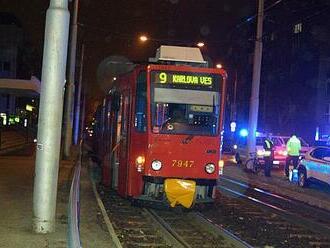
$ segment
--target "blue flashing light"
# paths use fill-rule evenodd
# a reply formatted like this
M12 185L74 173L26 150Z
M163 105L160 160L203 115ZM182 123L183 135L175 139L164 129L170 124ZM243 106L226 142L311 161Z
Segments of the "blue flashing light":
M239 133L241 137L247 137L248 135L248 130L246 129L241 129Z

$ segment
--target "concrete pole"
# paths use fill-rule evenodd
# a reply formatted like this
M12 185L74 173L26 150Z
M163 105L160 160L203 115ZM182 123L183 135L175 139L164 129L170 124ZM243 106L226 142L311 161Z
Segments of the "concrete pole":
M72 20L71 31L70 46L68 78L65 94L64 123L64 157L67 158L70 156L70 150L72 142L73 115L74 95L75 70L76 62L76 56L77 34L77 22L78 16L79 0L74 0L74 11Z
M84 138L84 133L86 132L84 124L85 123L85 119L86 103L86 96L84 88L82 88L82 110L80 124L80 135L83 140Z
M79 136L80 128L79 130L80 121L81 103L81 95L82 81L83 69L84 55L85 47L83 43L82 48L80 62L79 78L78 83L78 89L76 103L75 111L74 128L74 144L77 145L79 141Z
M251 94L250 105L249 115L248 132L247 144L248 152L249 157L251 153L255 153L256 139L256 134L258 119L259 99L260 77L261 72L262 52L262 38L263 28L264 6L264 0L259 0L258 10L257 33L255 43L254 59L253 70L253 77Z
M59 163L61 135L63 96L67 56L69 21L70 17L68 9L68 0L51 0L49 8L47 11L45 33L42 74L42 80L40 98L37 143L34 186L33 201L33 231L37 233L47 233L55 231L55 219L56 205L57 187Z

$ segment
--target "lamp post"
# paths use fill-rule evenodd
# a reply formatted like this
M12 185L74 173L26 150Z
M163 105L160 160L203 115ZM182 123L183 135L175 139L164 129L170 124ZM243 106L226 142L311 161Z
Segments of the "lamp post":
M259 100L260 76L261 72L262 50L262 36L263 28L264 6L264 0L259 0L258 5L258 12L257 33L255 43L253 71L252 88L251 92L250 105L249 115L248 132L247 145L248 151L248 155L255 153L256 137L257 124L258 120Z
M33 230L37 233L47 233L55 231L55 218L57 189L60 149L63 100L63 90L65 79L65 72L66 68L69 22L70 17L68 9L68 0L51 0L46 16L45 37L43 57L41 88L40 97L37 144L34 185L33 200Z
M64 118L64 138L63 142L64 150L64 157L67 158L70 156L70 149L72 144L73 120L73 116L74 94L75 70L76 64L76 55L77 35L78 23L77 25L78 16L79 0L74 0L74 11L73 15L71 28L70 47L69 62L68 75L68 79L66 87L65 95Z

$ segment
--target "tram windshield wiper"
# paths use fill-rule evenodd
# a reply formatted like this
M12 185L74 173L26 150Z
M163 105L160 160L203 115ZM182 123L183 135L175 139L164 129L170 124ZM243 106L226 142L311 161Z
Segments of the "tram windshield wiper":
M163 130L166 125L171 119L171 117L167 118L160 126L160 130Z

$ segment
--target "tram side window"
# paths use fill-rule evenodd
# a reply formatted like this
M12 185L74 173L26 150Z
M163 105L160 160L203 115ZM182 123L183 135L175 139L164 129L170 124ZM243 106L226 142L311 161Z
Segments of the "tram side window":
M146 130L146 112L147 100L146 95L147 97L146 88L146 72L144 71L138 75L137 82L136 94L135 119L135 124L134 122L135 127L138 132L145 132Z

